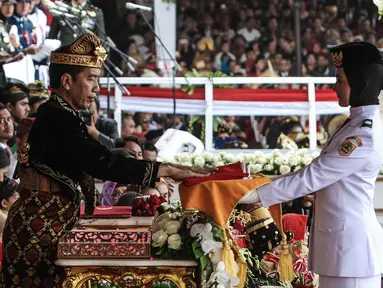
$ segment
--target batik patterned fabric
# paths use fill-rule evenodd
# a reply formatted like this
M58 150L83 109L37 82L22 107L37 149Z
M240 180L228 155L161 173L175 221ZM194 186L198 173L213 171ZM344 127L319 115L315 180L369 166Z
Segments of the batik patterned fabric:
M68 193L38 192L23 188L19 188L20 198L12 207L9 213L3 237L3 241L4 245L3 250L2 287L6 288L31 287L36 287L53 288L60 287L62 273L61 268L54 264L57 254L57 246L59 238L73 228L78 218L79 212L79 197Z

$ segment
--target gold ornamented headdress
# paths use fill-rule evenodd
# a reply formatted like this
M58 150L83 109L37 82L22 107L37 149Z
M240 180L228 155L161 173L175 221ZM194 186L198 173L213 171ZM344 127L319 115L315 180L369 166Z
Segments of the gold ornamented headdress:
M71 45L62 47L55 51L51 53L51 63L60 64L80 66L94 68L101 68L107 57L106 49L102 46L101 41L96 35L92 34L85 34L79 38Z
M48 90L45 86L44 82L42 81L36 81L34 82L29 84L28 87L30 91L29 94L30 98L33 97L44 97L49 98Z
M9 94L13 95L20 94L26 94L26 92L21 89L22 88L16 86L12 86L9 90Z

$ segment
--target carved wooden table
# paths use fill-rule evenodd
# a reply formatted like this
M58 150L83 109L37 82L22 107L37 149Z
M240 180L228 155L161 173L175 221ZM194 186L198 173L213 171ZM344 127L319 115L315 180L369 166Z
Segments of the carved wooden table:
M134 259L130 260L122 259L60 259L56 261L56 265L65 267L66 279L63 284L62 288L90 288L93 280L98 281L103 280L117 287L130 287L134 288L151 287L153 280L170 281L175 284L178 288L197 288L196 275L197 262L193 261L171 260L138 260Z

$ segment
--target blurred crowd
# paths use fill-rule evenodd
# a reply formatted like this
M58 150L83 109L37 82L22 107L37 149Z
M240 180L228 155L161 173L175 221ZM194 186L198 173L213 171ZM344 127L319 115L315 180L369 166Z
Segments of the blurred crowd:
M193 1L179 0L177 4L177 59L184 72L195 69L201 73L207 72L220 71L232 76L244 76L277 75L283 77L300 75L307 76L334 76L334 68L329 64L327 46L354 41L368 41L383 49L383 40L379 38L383 29L377 19L377 10L371 0L299 1L299 14L301 26L302 67L296 67L296 36L294 32L294 0L234 1ZM141 76L146 73L162 75L155 67L156 59L154 37L138 14L127 10L119 29L116 30L114 37L119 48L139 62L139 71L134 72L121 65L126 76ZM108 28L108 19L106 18L106 27Z

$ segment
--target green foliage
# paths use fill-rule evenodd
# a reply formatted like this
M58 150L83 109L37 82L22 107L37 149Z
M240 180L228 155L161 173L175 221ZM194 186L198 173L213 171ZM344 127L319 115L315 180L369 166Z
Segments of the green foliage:
M199 262L199 265L202 271L204 271L204 275L207 282L208 281L213 271L213 264L208 254L205 254L202 249L199 238L194 238L193 242L191 245L194 256L197 262ZM212 217L206 217L203 222L206 223L210 223L212 226L213 239L218 242L223 242L223 232L221 228L215 223Z
M188 78L203 77L210 78L208 79L217 78L227 77L229 76L221 71L212 72L207 74L203 73L199 73L196 69L192 69L192 71L187 72L185 76ZM194 93L196 88L202 88L205 86L203 85L181 85L181 90L189 95L193 95ZM214 87L219 88L234 88L235 86L231 84L217 84L219 85L214 85Z
M177 287L173 282L169 281L163 281L155 280L153 283L153 288L175 288Z

